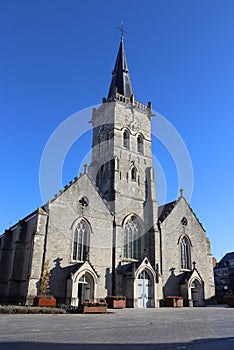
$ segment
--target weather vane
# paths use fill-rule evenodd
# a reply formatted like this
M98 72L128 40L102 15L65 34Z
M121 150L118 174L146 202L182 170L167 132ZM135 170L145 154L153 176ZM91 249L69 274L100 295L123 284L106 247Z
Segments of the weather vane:
M121 26L117 26L117 29L119 29L121 33L121 39L124 39L124 34L128 34L127 33L124 28L123 22L122 20Z

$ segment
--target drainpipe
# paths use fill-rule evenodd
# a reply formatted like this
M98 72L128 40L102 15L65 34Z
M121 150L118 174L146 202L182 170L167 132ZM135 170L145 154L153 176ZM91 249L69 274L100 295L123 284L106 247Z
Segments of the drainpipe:
M161 230L160 221L158 221L159 238L160 250L160 273L162 276L162 234Z
M112 295L114 296L116 292L116 267L115 269L116 263L116 228L115 215L113 212L111 213L113 216L113 228L112 245Z

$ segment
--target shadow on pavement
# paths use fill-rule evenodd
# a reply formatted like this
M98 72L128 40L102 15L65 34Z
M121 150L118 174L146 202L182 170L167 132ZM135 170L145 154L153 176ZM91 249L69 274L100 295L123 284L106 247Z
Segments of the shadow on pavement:
M218 338L216 339L202 339L190 342L191 343L173 343L167 344L163 343L159 344L97 344L88 344L78 343L74 344L60 343L24 342L0 342L0 350L27 350L31 349L36 350L98 350L164 350L162 349L169 350L175 349L182 350L234 350L234 338Z

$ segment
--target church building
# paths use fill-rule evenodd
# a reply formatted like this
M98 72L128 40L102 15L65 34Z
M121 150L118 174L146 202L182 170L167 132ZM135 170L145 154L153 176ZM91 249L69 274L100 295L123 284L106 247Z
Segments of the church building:
M92 119L93 134L92 139L92 158L89 166L57 195L35 211L5 231L0 238L0 303L11 303L32 304L35 296L40 294L40 279L45 261L49 262L50 274L49 287L58 304L78 306L85 300L97 301L111 295L126 295L127 306L137 308L154 308L162 305L167 296L183 296L185 306L203 306L212 299L215 293L211 251L206 232L182 194L173 202L158 207L155 187L157 176L152 169L152 150L151 129L152 107L150 101L146 104L135 100L126 58L123 37L121 39L108 94L98 109L93 108Z

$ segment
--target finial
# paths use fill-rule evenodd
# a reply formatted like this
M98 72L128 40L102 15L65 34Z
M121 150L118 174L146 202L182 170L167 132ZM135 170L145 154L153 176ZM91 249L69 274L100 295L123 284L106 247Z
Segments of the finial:
M183 189L180 189L180 196L182 199L183 195Z
M144 256L147 257L148 251L148 249L146 247L144 250Z
M125 39L124 38L124 34L128 34L127 33L124 28L123 22L122 20L121 26L117 26L117 29L119 29L121 33L121 40Z
M84 173L86 173L87 169L87 164L85 164L83 165L84 169Z
M193 264L193 269L196 269L196 262L194 260L192 264Z

